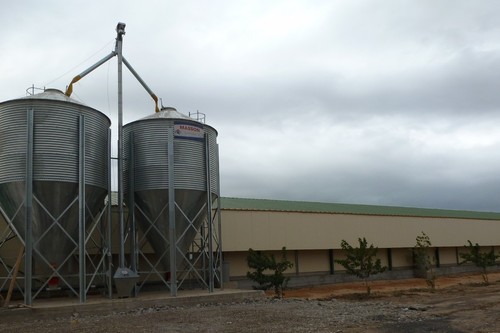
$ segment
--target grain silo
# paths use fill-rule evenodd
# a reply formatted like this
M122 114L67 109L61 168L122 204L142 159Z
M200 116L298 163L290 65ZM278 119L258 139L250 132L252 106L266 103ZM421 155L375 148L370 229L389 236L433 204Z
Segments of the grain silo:
M201 285L213 289L214 282L220 281L220 248L219 233L212 206L219 197L219 184L217 130L203 122L182 114L173 108L164 108L159 112L124 126L125 163L124 172L124 183L126 201L129 207L134 207L133 214L142 235L137 245L139 257L147 266L141 276L157 278L165 283L174 296L178 287L190 279L200 281ZM144 250L145 243L149 244L155 254L155 258L148 258Z
M100 112L68 97L58 90L48 89L41 93L0 103L0 209L12 235L16 235L20 246L24 247L24 256L19 255L19 262L25 262L18 269L24 278L23 292L26 304L30 304L34 298L49 289L66 289L80 297L80 301L84 301L90 285L97 283L96 277L106 270L104 259L107 255L106 232L100 225L109 188L109 135L110 119ZM88 242L92 242L92 253L88 252ZM9 276L14 275L14 269L9 269ZM14 267L4 262L4 267ZM89 263L98 256L96 263Z

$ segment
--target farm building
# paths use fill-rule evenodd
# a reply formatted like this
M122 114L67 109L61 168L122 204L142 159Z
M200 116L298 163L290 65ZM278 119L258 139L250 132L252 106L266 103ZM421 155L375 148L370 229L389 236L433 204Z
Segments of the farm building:
M286 247L288 259L294 263L291 284L302 285L340 281L346 278L342 273L343 267L336 263L334 259L341 259L343 255L340 245L343 239L355 246L359 238L365 237L369 243L379 248L377 255L388 269L381 277L394 278L409 277L413 276L413 260L412 249L416 243L416 237L424 233L430 237L438 274L452 273L473 269L470 265L460 265L460 253L469 250L464 247L469 241L480 244L486 252L494 248L496 254L500 249L500 213L433 209L365 205L234 198L222 198L221 203L223 256L232 281L238 281L240 286L249 285L245 278L247 270L246 256L249 249L274 252L279 257L282 246Z

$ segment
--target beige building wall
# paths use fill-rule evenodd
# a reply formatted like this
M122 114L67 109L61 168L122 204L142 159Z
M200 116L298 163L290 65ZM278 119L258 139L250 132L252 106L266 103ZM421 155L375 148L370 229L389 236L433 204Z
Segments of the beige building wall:
M464 246L469 238L484 246L498 245L500 241L500 221L492 220L481 220L450 218L410 217L312 213L255 211L222 210L222 225L223 247L225 251L245 251L251 247L257 250L277 250L284 246L288 249L303 250L338 249L343 238L351 244L357 242L357 237L366 237L368 242L380 248L412 248L415 244L415 239L423 230L430 238L433 246L442 247Z
M224 252L224 262L229 263L229 275L232 277L241 277L246 276L246 274L249 269L247 265L246 260L247 252Z
M389 266L389 262L388 258L387 249L381 248L379 248L377 252L377 259L380 259L382 266L386 266L387 267ZM356 242L352 244L360 244ZM370 244L369 242L368 244Z
M229 273L231 277L245 277L248 271L250 270L247 264L247 257L248 251L243 252L224 252L224 262L229 264ZM268 254L274 255L277 260L281 260L281 251L264 251ZM287 251L287 259L293 263L294 263L294 255L293 251ZM287 274L295 274L295 267L294 267L284 272Z
M368 243L379 248L378 257L385 266L389 266L389 261L387 249L391 249L392 269L409 269L413 267L412 249L416 242L416 238L423 231L429 236L433 246L429 254L434 255L435 247L439 247L440 264L446 266L457 265L457 253L469 251L464 246L469 238L482 245L483 250L490 250L491 246L500 244L500 221L451 218L357 215L339 214L260 211L222 210L222 226L223 248L226 259L230 261L231 276L244 276L248 270L246 263L246 252L250 248L267 251L272 250L276 251L285 246L288 251L288 259L299 264L294 269L298 274L319 273L330 273L330 260L329 249L333 249L333 260L346 258L339 246L343 238L355 247L358 237L366 237ZM334 261L334 272L341 272L345 269ZM500 254L500 245L495 250Z
M327 250L314 250L312 251L297 251L295 266L297 266L292 269L295 271L299 270L300 273L306 273L329 272L330 270L329 255ZM293 259L289 254L287 259L293 262Z
M457 265L457 251L455 247L448 247L446 248L439 248L439 261L440 265Z
M344 270L343 266L336 262L336 260L341 260L346 258L346 257L343 251L337 249L333 251L334 265L334 272L340 271Z
M395 248L397 249L392 249L392 263L393 269L402 268L409 268L413 266L413 257L412 250L408 248Z

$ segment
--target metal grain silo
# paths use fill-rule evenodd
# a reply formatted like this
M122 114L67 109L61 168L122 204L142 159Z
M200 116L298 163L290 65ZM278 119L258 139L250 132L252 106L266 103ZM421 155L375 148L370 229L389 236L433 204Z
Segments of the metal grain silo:
M186 266L193 268L196 260L188 253L195 239L206 237L200 234L203 222L211 219L211 206L219 195L219 183L217 131L212 127L180 113L175 108L164 108L159 112L124 126L125 174L124 181L125 195L129 207L135 207L134 215L143 234L155 252L157 258L151 264L153 273L159 276L166 272L165 282L171 277L171 283L176 283L176 278L182 279L175 273Z
M86 285L80 281L79 287L73 286L66 274L80 275L80 280L85 278L85 239L86 227L96 222L98 214L105 205L104 200L108 192L109 154L109 134L110 120L103 114L68 97L58 90L48 89L41 93L0 103L0 206L2 213L25 247L25 272L27 303L31 302L31 288L45 289L56 281L81 295L85 293ZM75 268L75 257L79 258L80 264Z

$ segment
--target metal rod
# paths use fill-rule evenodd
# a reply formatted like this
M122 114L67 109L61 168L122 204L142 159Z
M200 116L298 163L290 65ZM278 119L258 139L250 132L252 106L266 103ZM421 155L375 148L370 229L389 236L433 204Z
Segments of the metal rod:
M108 185L108 196L107 219L107 251L108 267L107 271L108 279L108 296L111 300L112 296L112 264L113 260L112 255L112 224L111 226L112 218L112 196L111 173L111 129L108 129L108 149L107 153L108 169L108 179L107 177Z
M129 199L128 206L128 216L130 223L130 244L131 266L131 271L137 272L138 253L137 249L135 209L135 167L134 144L134 133L131 131L129 139L129 145L128 168L129 173L128 192ZM137 296L138 291L137 287L133 289L134 296Z
M174 170L174 136L173 129L168 129L167 159L168 159L167 163L168 177L168 194L169 216L169 233L170 277L170 286L171 296L177 296L177 273L176 256L177 248L176 244L177 240L176 233L176 223L175 218L176 214L175 199L175 188L174 181L175 183Z
M204 284L208 287L207 280L207 275L209 274L209 270L210 270L207 263L208 259L207 258L207 242L208 242L207 238L208 220L207 221L207 222L201 226L200 233L201 241L199 249L199 251L202 255L202 262L201 266L202 268L203 278L202 279Z
M209 139L208 135L206 132L204 136L205 144L205 155L206 177L207 205L207 211L208 233L208 242L209 260L208 264L209 268L209 292L214 292L214 273L213 242L213 224L212 217L211 182L210 154Z
M217 212L217 236L218 244L219 266L219 270L220 288L223 289L223 265L222 242L222 235L221 212L221 204L220 189L219 162L219 158L216 159L217 181L217 204L216 208ZM219 156L219 146L217 143L216 148L216 156Z
M34 110L30 108L27 112L27 145L26 168L26 176L25 219L25 235L24 239L25 247L25 289L24 300L26 305L32 305L32 264L33 248L32 221L33 217L32 213L33 193L33 153L34 129L33 131L34 123Z
M78 196L79 214L79 219L78 223L79 229L79 287L80 304L86 302L86 267L85 262L86 260L85 241L85 180L85 122L84 115L80 115L79 120L79 192Z
M116 54L115 50L108 55L86 70L74 77L68 86L65 93L66 96L71 96L73 89L73 84L77 82L82 78L103 64L116 55Z
M150 95L155 102L155 112L159 112L160 111L158 105L158 98L153 92L142 79L139 75L133 68L127 60L123 57L122 58L123 62L125 65L135 77L141 84Z
M119 268L123 268L125 264L124 235L123 201L123 101L122 78L122 63L123 59L122 54L122 45L125 25L121 26L120 22L117 26L117 34L115 51L118 59L118 196L119 218L120 247L119 262Z

